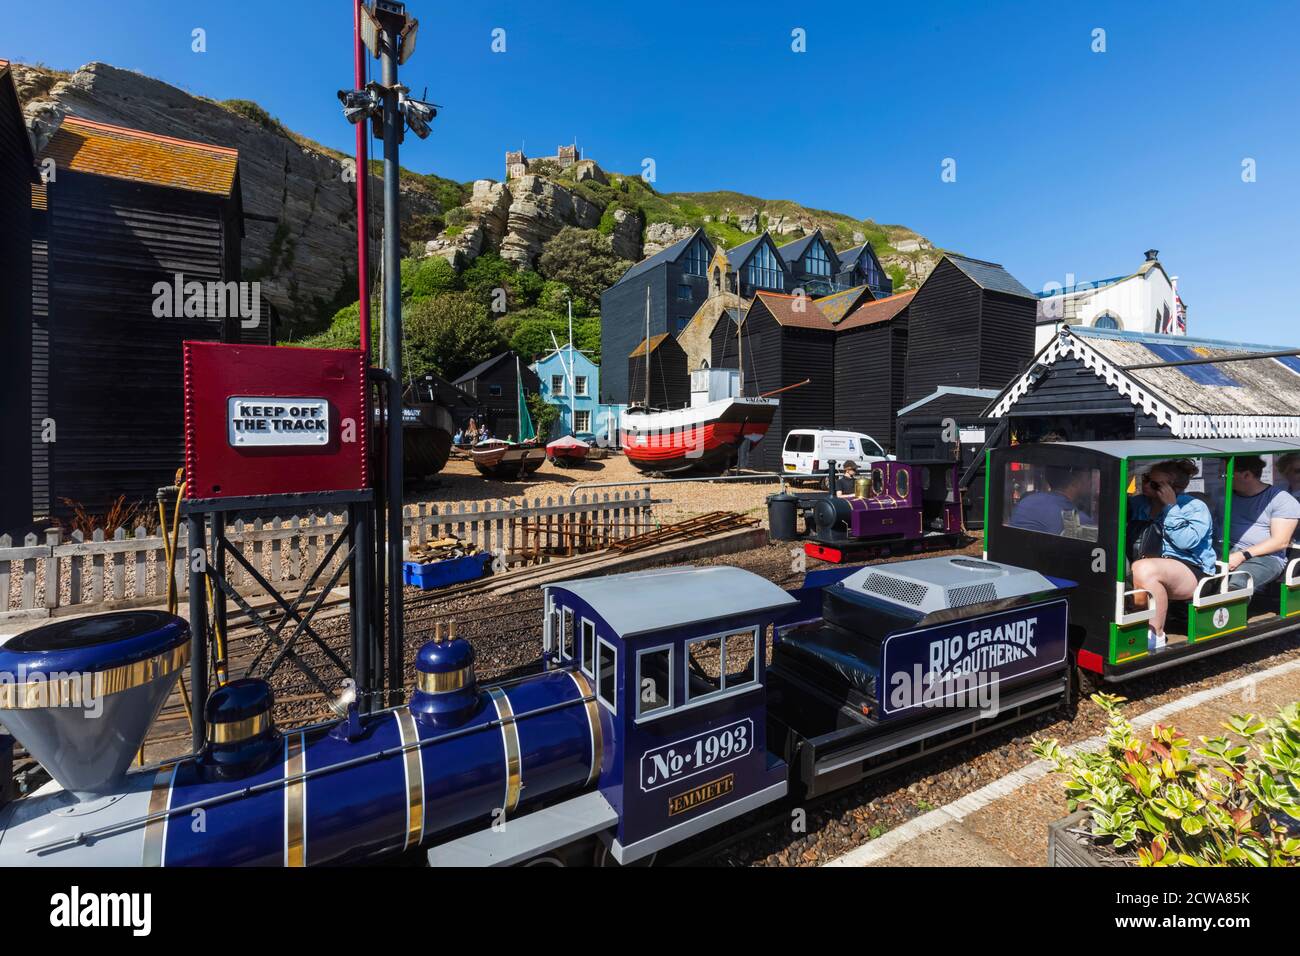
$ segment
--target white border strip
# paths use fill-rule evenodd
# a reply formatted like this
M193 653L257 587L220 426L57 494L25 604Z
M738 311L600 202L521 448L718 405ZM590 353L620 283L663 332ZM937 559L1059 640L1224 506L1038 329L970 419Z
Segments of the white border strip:
M871 841L823 864L827 867L862 867L881 861L911 841L949 823L959 822L997 800L1047 776L1053 765L1043 760L1038 760L946 805L915 818ZM1130 720L1135 730L1144 730L1172 715L1245 689L1259 682L1279 677L1300 669L1300 659L1293 659L1258 673L1237 679L1217 687L1203 689L1145 712ZM1062 752L1068 754L1101 750L1106 735L1098 735L1062 748Z

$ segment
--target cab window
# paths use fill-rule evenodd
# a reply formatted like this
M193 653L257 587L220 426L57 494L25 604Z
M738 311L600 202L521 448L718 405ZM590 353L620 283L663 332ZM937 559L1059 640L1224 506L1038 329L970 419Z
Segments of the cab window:
M687 700L693 701L725 691L739 688L757 682L757 662L758 628L746 628L725 634L711 636L688 642L685 681Z
M598 668L598 672L596 676L597 686L597 698L612 711L617 712L616 698L617 670L617 652L613 645L600 638L596 653Z
M637 652L637 717L647 716L671 709L673 703L671 686L673 651L671 645Z
M560 637L559 641L562 657L568 661L574 658L574 614L572 609L565 607L561 609L560 622Z
M1100 469L1079 466L1051 465L1014 461L1008 463L1005 483L1003 519L1004 526L1061 537L1080 539L1094 542L1098 540L1098 514L1101 492Z
M596 629L593 622L584 618L581 622L580 637L581 669L589 675L594 676L594 666L596 635Z

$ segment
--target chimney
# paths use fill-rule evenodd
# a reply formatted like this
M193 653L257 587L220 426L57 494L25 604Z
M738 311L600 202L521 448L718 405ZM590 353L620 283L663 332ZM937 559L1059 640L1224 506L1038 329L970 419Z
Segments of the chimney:
M1145 260L1149 262L1158 260L1158 250L1154 249L1149 249L1144 252Z
M190 629L183 619L160 611L123 611L57 622L19 634L0 647L0 721L61 786L83 802L119 790L122 779L179 677L190 651Z

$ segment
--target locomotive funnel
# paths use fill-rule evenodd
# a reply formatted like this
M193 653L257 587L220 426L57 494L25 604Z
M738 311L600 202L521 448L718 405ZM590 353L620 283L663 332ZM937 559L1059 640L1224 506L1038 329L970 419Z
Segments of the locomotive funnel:
M18 635L0 647L0 721L65 789L83 801L115 789L173 688L189 655L189 627L183 619L159 611L124 611L53 623Z

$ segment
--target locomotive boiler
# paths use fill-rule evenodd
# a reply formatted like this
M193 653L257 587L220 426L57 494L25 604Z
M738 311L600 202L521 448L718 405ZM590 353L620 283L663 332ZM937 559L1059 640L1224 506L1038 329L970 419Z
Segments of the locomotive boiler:
M205 865L309 865L376 861L445 837L460 829L498 824L591 785L602 762L602 734L587 678L578 671L556 671L483 689L476 683L471 645L460 639L427 643L416 660L416 686L407 705L361 718L354 709L344 720L281 733L271 717L273 693L262 679L237 679L212 692L205 707L207 743L197 756L127 773L150 725L173 688L188 657L189 629L182 619L159 612L122 612L46 625L0 646L0 672L14 679L0 686L0 719L55 778L45 788L0 810L0 865Z

